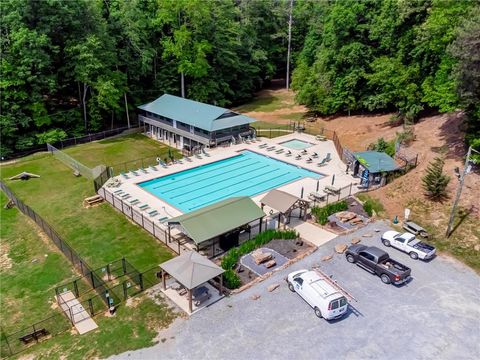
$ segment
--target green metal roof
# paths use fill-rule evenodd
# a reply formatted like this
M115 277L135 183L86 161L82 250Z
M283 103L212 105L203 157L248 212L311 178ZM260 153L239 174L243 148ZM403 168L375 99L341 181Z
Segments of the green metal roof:
M255 119L235 113L227 109L220 107L199 102L167 94L165 94L150 103L139 106L139 109L146 111L191 125L209 131L213 131L228 128L235 126L248 124L256 121Z
M190 238L197 244L199 244L205 241L228 232L253 221L265 216L262 210L248 197L233 197L177 217L168 220L169 225L180 224Z
M366 168L368 169L370 173L388 172L396 170L399 168L394 159L385 153L381 152L373 151L366 151L362 152L355 152L354 155L357 160Z

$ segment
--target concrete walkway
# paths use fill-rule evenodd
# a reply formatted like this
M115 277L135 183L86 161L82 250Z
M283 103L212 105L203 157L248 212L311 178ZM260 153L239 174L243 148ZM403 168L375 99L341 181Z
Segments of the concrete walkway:
M310 223L302 221L298 219L291 219L289 226L294 229L299 233L302 238L310 242L318 247L337 237L338 235L323 229L320 227Z
M67 316L71 321L74 325L80 335L84 334L99 327L95 322L90 316L87 310L85 310L71 291L66 292L58 295L59 299L60 306Z

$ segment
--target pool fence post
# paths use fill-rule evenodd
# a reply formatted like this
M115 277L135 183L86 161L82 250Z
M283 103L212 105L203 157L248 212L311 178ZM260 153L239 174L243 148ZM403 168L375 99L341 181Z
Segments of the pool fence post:
M123 275L125 275L127 273L126 268L126 260L124 256L122 259L122 263Z
M109 282L111 279L111 275L110 264L107 264L106 268L107 272L107 278Z
M3 327L0 328L0 329L3 336L7 345L10 355L10 356L13 355L7 336L3 329Z
M75 296L78 297L79 297L79 293L78 289L77 280L75 280L73 281Z
M126 284L126 282L125 280L122 284L123 290L124 300L127 300L128 296Z
M95 284L94 280L93 271L90 271L90 278L92 285L92 286L95 290Z
M38 338L36 332L35 324L32 325L33 331L33 336L36 342L37 344L38 342Z
M89 298L88 301L90 313L93 318L94 315L94 310L92 300L93 299Z
M144 291L144 288L143 277L142 273L139 273L139 279L140 287L141 291Z

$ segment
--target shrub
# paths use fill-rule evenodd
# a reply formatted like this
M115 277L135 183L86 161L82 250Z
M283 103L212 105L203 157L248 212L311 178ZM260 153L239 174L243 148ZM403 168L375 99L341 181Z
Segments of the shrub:
M233 269L227 269L223 274L224 284L227 288L231 289L235 289L241 286L241 281L239 277L235 272Z
M317 207L312 208L312 213L315 217L317 222L321 224L321 225L325 225L328 221L328 217L333 214L337 212L346 210L348 209L348 205L346 201L342 199L342 201L334 203L328 204L324 207L321 208Z
M384 152L390 156L394 157L395 153L395 141L390 141L388 142L382 137L378 139L376 143L371 143L367 148L368 150L372 150L380 152Z
M413 126L412 128L406 129L405 131L397 133L396 135L396 139L399 143L407 145L411 143L411 142L415 140L415 135L413 130Z
M359 199L362 200L363 204L363 208L366 213L371 217L373 213L374 212L378 214L384 211L384 208L381 202L377 199L376 199L364 194L359 194Z
M49 130L44 132L36 135L39 144L54 143L63 140L67 138L67 134L64 130L60 129L51 129Z
M435 200L439 200L447 196L446 188L450 180L450 177L444 174L443 171L444 162L443 158L437 157L429 164L426 170L426 175L422 178L423 186L425 190L428 197Z

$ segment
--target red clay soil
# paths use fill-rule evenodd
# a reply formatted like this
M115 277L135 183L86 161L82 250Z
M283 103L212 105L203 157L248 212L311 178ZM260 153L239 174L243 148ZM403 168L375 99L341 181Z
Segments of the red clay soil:
M445 202L449 204L455 195L456 188L458 183L453 171L455 167L463 168L465 152L462 127L464 113L457 112L426 117L414 125L414 131L416 138L408 148L409 153L418 154L418 166L406 175L399 178L382 188L369 194L379 199L383 204L389 217L396 215L402 216L404 208L414 200L424 199L421 180L430 161L441 155L445 156L445 166L444 171L452 177L448 189L450 198ZM336 131L343 146L355 151L365 150L368 145L381 137L387 140L395 139L396 133L402 131L402 126L392 127L387 123L392 114L383 115L367 115L363 116L355 115L318 118L314 125ZM274 123L284 124L289 122L288 114L306 113L305 107L295 104L293 98L294 94L283 89L273 89L260 92L258 97L281 96L286 106L281 109L270 112L260 112L254 111L246 114L257 119ZM466 178L460 204L471 211L471 214L479 218L480 178L479 173L470 173Z

